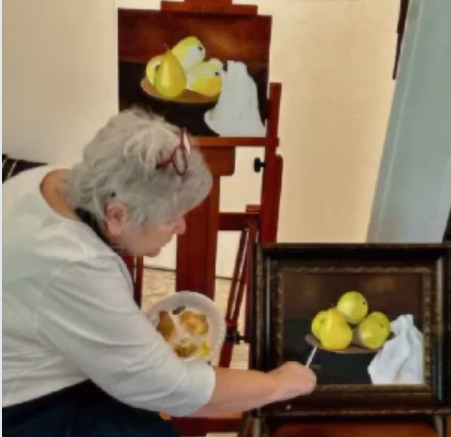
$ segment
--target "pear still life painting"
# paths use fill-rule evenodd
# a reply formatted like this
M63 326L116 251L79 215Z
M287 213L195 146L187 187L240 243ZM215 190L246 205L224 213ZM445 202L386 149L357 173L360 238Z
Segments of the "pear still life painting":
M287 287L305 291L301 293L285 294L284 341L285 360L301 360L313 348L319 348L311 367L317 371L318 380L322 384L408 384L420 385L424 383L423 363L424 359L422 326L423 316L421 301L422 275L411 270L402 271L392 274L378 268L368 269L363 274L359 269L316 272L315 269L285 273L284 282Z
M451 334L448 329L451 316L451 245L431 244L312 244L267 243L256 246L253 270L253 328L255 335L251 348L251 368L269 372L286 361L296 361L308 365L317 375L317 387L312 394L258 409L256 414L263 417L361 415L449 414L451 407Z
M136 104L162 116L168 121L189 131L197 136L248 137L263 137L266 133L266 108L269 68L269 58L271 27L271 17L261 16L232 16L202 13L184 13L148 10L134 10L120 9L118 18L119 28L119 98L120 110Z

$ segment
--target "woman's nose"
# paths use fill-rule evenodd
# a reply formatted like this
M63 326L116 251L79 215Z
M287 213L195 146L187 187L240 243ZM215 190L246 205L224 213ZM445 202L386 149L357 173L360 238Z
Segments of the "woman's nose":
M175 234L180 235L184 234L186 230L186 221L184 217L182 217L176 222L175 233Z

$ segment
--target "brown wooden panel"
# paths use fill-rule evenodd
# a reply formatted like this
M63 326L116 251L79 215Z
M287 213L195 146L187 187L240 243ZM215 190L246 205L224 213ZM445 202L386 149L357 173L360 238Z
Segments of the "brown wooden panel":
M349 436L356 437L438 437L432 426L422 423L408 423L402 422L396 423L381 423L380 421L355 423L340 423L324 421L321 423L295 424L281 426L273 435L275 437L341 437Z
M204 148L229 147L261 147L274 148L279 145L279 139L276 137L210 137L196 136L196 144Z
M219 177L215 177L212 189L210 194L205 201L186 216L187 228L187 232L183 235L178 237L177 254L176 290L190 290L202 293L214 299L215 270L217 241L217 233L219 222L219 196L220 190Z
M349 436L356 437L439 437L431 425L414 421L410 422L401 421L397 422L381 423L381 421L362 421L358 422L348 421L332 421L329 419L324 419L320 421L314 421L306 423L292 423L280 426L274 433L272 437L345 437ZM233 415L233 416L204 419L176 418L174 421L178 431L184 436L203 436L209 433L230 433L237 432L241 423L241 415ZM448 430L450 430L451 422L451 415L448 419ZM247 435L251 435L252 428L250 426Z
M235 148L225 148L219 147L214 149L202 149L203 155L211 171L214 176L229 176L233 174L235 169Z
M268 122L267 135L268 138L273 138L278 137L279 122L280 110L280 106L282 87L281 83L271 83L269 91L270 97L268 102L269 106Z
M240 231L246 228L250 222L259 220L259 213L221 213L219 217L219 231Z
M234 5L231 0L186 0L183 2L161 1L161 9L165 11L180 12L211 13L219 14L250 15L255 15L258 11L258 7L255 5Z
M240 423L240 415L232 415L234 416L220 417L208 419L196 418L175 418L174 423L178 432L185 437L206 436L206 434L215 433L233 433L237 431Z
M261 242L277 242L278 225L282 184L283 162L282 156L275 155L267 160L270 164L267 165L267 179L270 183L262 191L262 210L263 212L261 222Z
M262 183L261 228L261 242L273 242L277 241L277 236L279 212L282 183L283 159L278 155L276 155L276 149L266 148L265 153L265 166ZM278 132L279 111L281 96L281 84L271 84L270 91L270 100L268 132L268 137L278 137Z

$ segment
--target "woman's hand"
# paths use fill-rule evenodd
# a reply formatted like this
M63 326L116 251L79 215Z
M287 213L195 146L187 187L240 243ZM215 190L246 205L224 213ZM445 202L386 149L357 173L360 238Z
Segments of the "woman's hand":
M275 378L280 389L280 393L275 397L277 397L276 401L281 401L290 399L298 396L310 394L314 389L316 385L316 375L312 370L296 362L287 362L278 368L268 373L268 375Z

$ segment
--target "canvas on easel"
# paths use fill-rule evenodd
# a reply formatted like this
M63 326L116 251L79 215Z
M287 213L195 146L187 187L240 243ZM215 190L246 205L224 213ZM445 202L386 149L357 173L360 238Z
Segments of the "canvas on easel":
M270 42L271 38L271 16L210 13L176 12L164 10L140 10L118 9L119 62L119 98L120 110L136 104L165 117L170 123L187 128L194 136L251 137L266 137L266 132Z

